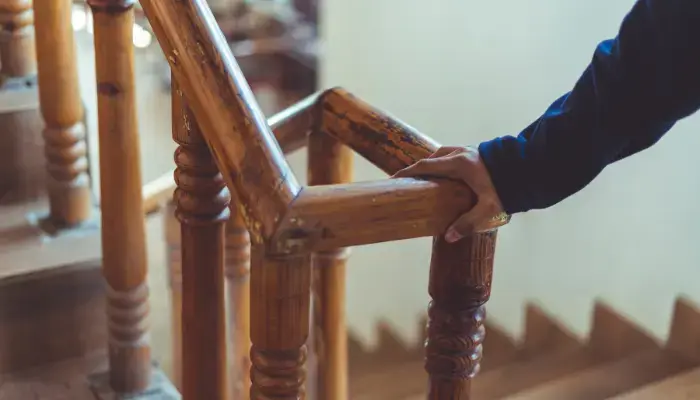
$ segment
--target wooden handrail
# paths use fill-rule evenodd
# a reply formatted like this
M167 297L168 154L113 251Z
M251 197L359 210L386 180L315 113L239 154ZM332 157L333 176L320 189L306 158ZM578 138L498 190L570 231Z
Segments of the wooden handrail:
M330 135L335 137L386 173L391 175L421 159L428 157L439 148L439 143L420 133L416 129L384 112L373 107L344 90L339 88L326 90L320 98L321 120L321 130Z
M309 96L268 118L267 122L284 154L289 154L306 146L308 135L316 121L317 107L317 100L321 92ZM169 171L144 185L142 190L145 214L149 214L160 209L167 201L171 200L176 186L173 176L173 171Z
M206 140L212 149L218 166L229 186L235 193L239 211L246 222L253 243L262 243L264 237L269 237L292 201L298 194L300 187L270 129L208 6L204 0L176 1L142 0L141 5L166 56L172 71L198 120Z
M270 252L285 254L330 250L336 248L436 235L442 233L455 218L472 207L474 202L473 192L463 184L447 181L426 181L402 178L379 181L309 187L304 189L293 205L270 242Z

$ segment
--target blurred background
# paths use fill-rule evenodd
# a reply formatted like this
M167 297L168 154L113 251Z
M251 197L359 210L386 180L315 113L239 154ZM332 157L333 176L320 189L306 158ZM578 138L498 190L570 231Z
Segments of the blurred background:
M610 1L602 0L488 0L324 0L272 1L209 0L214 12L267 116L317 89L340 85L445 144L467 145L501 135L516 134L541 114L552 101L572 87L600 41L614 36L633 0ZM578 195L549 210L516 216L510 225L500 230L492 297L488 305L489 318L517 336L522 328L523 304L530 299L539 303L577 334L586 335L594 301L601 298L664 340L674 299L683 293L700 302L700 216L695 210L700 201L700 157L695 156L700 144L700 121L697 116L683 121L654 148L614 165ZM387 320L406 340L415 339L417 318L426 311L430 242L424 239L355 248L348 267L347 310L348 326L371 344L377 320ZM138 18L134 27L138 91L144 182L173 169L168 67L145 19ZM170 329L162 223L149 221L150 282L156 356L168 370ZM72 18L79 48L81 85L91 134L96 134L94 55L90 14L82 2L76 2ZM357 157L356 181L383 178L382 173ZM291 155L291 162L302 182L305 174L305 153ZM92 158L98 155L96 140L90 140Z

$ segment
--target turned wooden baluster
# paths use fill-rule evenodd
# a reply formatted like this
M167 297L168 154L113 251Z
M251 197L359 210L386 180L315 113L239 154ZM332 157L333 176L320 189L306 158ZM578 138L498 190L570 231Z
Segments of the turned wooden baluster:
M178 186L174 196L177 207L176 214L181 223L182 275L182 393L184 399L225 399L228 387L226 381L226 325L224 291L224 268L225 224L230 214L229 209L230 195L196 121L175 81L173 79L173 139L180 145L175 153L176 166L175 179Z
M313 283L314 303L314 354L317 364L317 398L324 399L345 400L348 394L347 336L345 318L345 265L350 249L340 248L334 250L315 253L312 258L314 278ZM308 185L322 185L351 182L353 153L350 149L324 132L314 132L309 136L308 151Z
M171 318L172 352L172 380L175 387L182 393L182 283L181 228L176 216L176 206L173 202L169 202L164 211L164 224L167 252L166 252L168 280L172 311Z
M68 0L34 0L34 7L36 50L38 65L38 79L41 111L46 124L43 134L45 143L45 154L47 162L51 222L57 225L71 226L87 220L91 213L91 194L88 170L87 145L85 140L86 132L83 120L84 112L80 96L80 91L78 82L77 57L71 22L71 10L72 2ZM119 169L113 165L112 169Z
M31 76L36 73L36 62L33 23L34 19L31 0L0 0L0 74L1 78Z
M103 272L109 287L108 298L110 383L113 391L120 393L140 392L148 388L151 372L150 348L147 337L149 313L145 240L140 162L140 154L136 114L132 33L134 16L131 1L118 1L90 0L89 4L93 12L98 105L103 261Z
M243 400L249 398L250 384L250 280L250 240L248 232L241 218L237 216L236 218L231 218L226 228L226 280L229 296L229 325L231 334L232 352L232 386L233 400Z
M484 323L485 313L484 306L490 295L494 255L497 231L495 230L475 234L453 244L447 243L442 236L434 238L430 269L429 292L432 299L428 312L429 319L426 346L425 368L429 375L429 400L470 400L470 380L478 373L482 354L482 345L485 334Z
M262 244L253 246L251 264L251 337L252 341L251 354L251 383L250 400L267 400L276 399L293 400L305 398L304 384L305 380L306 342L309 330L310 302L310 282L311 276L310 255L296 255L285 257L268 256Z

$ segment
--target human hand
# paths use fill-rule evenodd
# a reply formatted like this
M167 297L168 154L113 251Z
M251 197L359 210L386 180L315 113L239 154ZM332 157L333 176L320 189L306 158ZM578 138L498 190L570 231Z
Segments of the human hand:
M476 205L468 212L460 216L446 231L445 238L447 242L453 243L470 234L493 225L493 220L503 214L503 208L488 171L479 154L478 149L471 147L462 147L446 146L440 148L432 155L394 174L393 178L406 177L421 177L446 178L463 182L471 188L477 196Z

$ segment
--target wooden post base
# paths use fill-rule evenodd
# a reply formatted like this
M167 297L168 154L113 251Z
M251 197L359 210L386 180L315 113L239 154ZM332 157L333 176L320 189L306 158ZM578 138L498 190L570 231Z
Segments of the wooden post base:
M89 376L88 379L89 385L97 400L181 400L181 395L162 370L154 363L149 387L142 392L125 394L119 393L115 393L111 388L109 371L100 372Z

